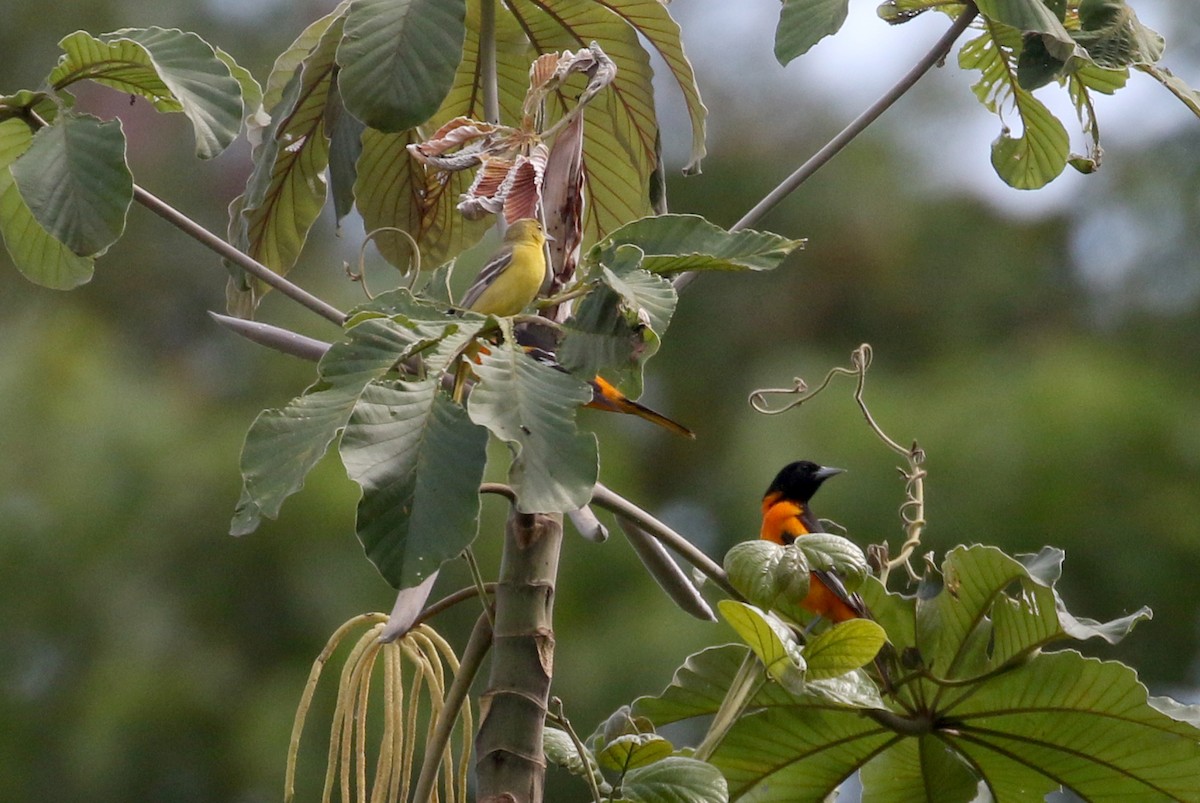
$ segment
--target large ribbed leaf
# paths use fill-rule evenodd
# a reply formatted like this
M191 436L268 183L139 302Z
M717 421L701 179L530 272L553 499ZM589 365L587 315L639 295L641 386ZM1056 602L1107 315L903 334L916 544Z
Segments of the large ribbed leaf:
M401 382L369 384L353 409L339 449L349 476L362 487L363 496L358 508L357 533L369 559L392 586L403 588L418 584L446 560L459 554L476 536L480 503L478 491L486 462L487 431L470 422L465 410L439 389L439 378L416 383Z
M776 32L774 53L780 64L786 65L795 58L805 53L820 40L839 31L847 17L849 0L784 0Z
M384 319L367 320L347 331L347 340L332 345L319 364L319 381L283 408L266 410L257 417L247 434L242 454L241 469L244 481L244 491L232 529L234 535L246 534L257 528L261 516L276 517L284 499L302 488L306 476L326 452L330 443L345 426L361 394L369 382L384 375L416 340L412 334Z
M239 134L243 110L241 86L228 65L209 44L195 34L174 29L152 28L124 29L94 37L79 30L59 42L65 53L47 80L56 89L62 89L79 80L89 79L123 92L147 98L159 112L183 112L193 126L197 157L211 158L224 150Z
M28 149L34 136L25 121L11 118L0 122L0 234L15 265L30 281L54 289L70 289L91 280L93 264L92 258L78 256L46 231L32 214L16 186L9 168L10 164Z
M1195 725L1200 708L1171 705L1170 716L1148 699L1147 691L1129 666L1084 657L1073 651L1040 655L1028 663L985 680L946 706L948 740L977 766L999 800L1016 799L1030 771L1057 781L1088 800L1200 800L1200 729Z
M517 496L517 508L523 512L565 512L577 509L589 501L598 476L596 436L576 430L575 417L578 407L591 399L591 390L586 383L532 358L519 348L502 345L491 349L474 368L480 380L470 394L468 408L471 419L511 445L514 455L509 478Z
M667 274L698 270L768 270L777 267L787 255L804 244L804 240L791 240L775 234L745 229L732 234L696 215L663 215L643 218L626 224L595 245L586 256L587 264L609 264L618 259L615 251L625 244L636 245L644 253L641 268L658 274Z
M287 273L298 259L309 231L324 206L326 195L325 170L329 156L328 135L324 121L335 66L334 56L341 34L342 18L332 14L309 26L296 43L315 41L283 89L274 107L270 108L271 122L264 132L261 145L253 152L254 167L231 231L236 246L281 275ZM230 307L239 311L252 310L267 287L258 281L238 285L246 297ZM265 103L275 97L279 64L267 85ZM295 53L299 46L294 44L280 59Z
M998 113L1010 103L1020 115L1024 130L1020 137L1013 137L1006 125L992 147L992 163L998 175L1007 183L1017 189L1038 189L1059 175L1065 166L1069 152L1069 139L1064 127L1042 103L1017 83L1012 51L1001 45L1001 38L1010 33L993 23L988 23L984 34L964 45L959 55L959 65L965 69L979 69L983 76L973 87L974 92L989 110Z
M650 214L649 181L657 161L656 142L658 131L654 108L651 65L634 29L623 23L617 15L592 0L514 0L509 7L537 53L580 49L595 40L619 68L615 81L589 103L585 112L584 155L588 200L584 223L585 238L595 240L628 220ZM574 98L562 90L547 102L549 123L574 105ZM583 77L568 82L566 88L582 89Z
M354 0L346 18L344 37L337 51L337 61L341 68L339 83L346 108L357 118L372 128L387 132L400 132L424 122L436 111L449 90L461 58L464 35L465 0Z
M1057 14L1048 5L1044 0L977 0L976 5L982 15L989 20L1015 29L1021 32L1031 32L1042 34L1042 39L1051 55L1061 61L1066 61L1076 50L1076 45Z
M133 179L125 161L125 140L119 120L103 122L93 117L72 114L60 116L53 124L38 131L29 147L10 166L11 174L24 202L40 226L78 256L98 256L120 237L133 195Z
M1062 553L1051 549L1014 559L989 546L952 549L939 574L930 570L915 600L889 594L874 580L861 588L879 623L852 619L815 636L803 650L810 677L797 697L772 684L762 688L710 758L729 779L732 799L759 801L819 801L860 768L865 800L968 801L982 784L996 800L1038 800L1061 783L1090 800L1191 800L1200 795L1200 708L1149 698L1129 667L1087 659L1072 651L1044 653L1040 647L1063 638L1120 640L1146 611L1105 624L1077 618L1065 610L1053 587L1060 575ZM723 648L692 656L660 697L639 699L633 710L659 724L714 713L737 674L738 654ZM851 691L856 683L874 689L859 670L829 681L817 681L823 654L837 651L843 637L867 637L854 661L879 645L878 625L883 625L895 650L880 656L905 677L885 701ZM752 549L727 561L743 580ZM815 691L840 680L843 693L818 697ZM828 671L854 663L830 653Z
M705 121L707 110L702 102L691 65L684 52L679 27L660 0L593 0L599 4L604 5L632 25L657 51L665 61L682 93L689 113L692 136L691 153L684 172L694 172L699 170L700 162L705 154Z

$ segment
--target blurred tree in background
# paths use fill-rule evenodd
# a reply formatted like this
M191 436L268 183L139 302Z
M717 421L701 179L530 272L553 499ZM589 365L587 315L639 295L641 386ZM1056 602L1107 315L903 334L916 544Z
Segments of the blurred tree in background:
M1001 188L988 169L986 142L971 127L992 122L970 102L967 76L948 70L932 78L766 220L762 227L810 242L780 270L758 275L706 276L688 291L648 380L648 400L698 431L694 444L642 429L634 422L584 414L602 435L602 479L688 534L712 556L757 533L757 499L778 466L799 456L849 468L852 474L823 493L824 510L862 544L898 537L902 485L890 456L861 424L847 387L786 416L760 417L744 401L751 389L819 378L864 340L876 348L868 395L878 419L900 440L918 438L929 454L927 548L986 541L1012 552L1061 545L1069 562L1061 590L1073 610L1107 619L1149 604L1157 617L1108 655L1136 664L1152 690L1195 698L1200 619L1193 577L1200 558L1200 276L1194 255L1200 251L1200 137L1184 108L1168 103L1126 124L1132 135L1111 137L1105 165L1096 177L1065 176L1046 199ZM212 325L203 310L224 308L225 273L211 255L138 209L89 286L69 295L36 288L0 264L0 446L0 720L0 799L177 800L267 800L276 798L296 697L328 632L358 611L388 609L393 593L363 558L351 521L356 490L332 460L257 536L238 541L224 535L238 492L237 453L255 412L286 400L311 378L311 367L239 341ZM771 74L739 64L704 31L731 14L721 2L673 4L714 117L704 174L670 180L670 205L727 226L854 112L800 74L825 48ZM557 686L573 689L571 717L586 729L618 701L661 688L682 656L713 639L714 630L665 605L621 537L602 545L567 539L558 602ZM0 29L5 85L33 85L57 56L56 41L71 30L157 24L190 29L230 52L259 77L301 27L332 4L91 2L62 8L14 0ZM218 232L249 168L244 143L210 164L191 162L186 122L153 115L123 96L97 91L92 99L126 120L132 166L141 183ZM294 277L337 304L357 298L339 266L356 257L359 231L351 220L339 241L329 220L307 249ZM1148 3L1138 11L1173 43L1178 70L1199 64L1200 12L1189 4ZM745 49L768 54L775 3L737 26L761 40ZM312 321L273 295L262 317L308 330ZM482 533L499 533L505 510L488 501ZM985 194L956 175L966 171L996 185ZM870 57L825 68L865 74ZM450 569L444 588L465 584L465 570ZM641 644L635 672L623 643ZM485 560L497 539L478 541Z

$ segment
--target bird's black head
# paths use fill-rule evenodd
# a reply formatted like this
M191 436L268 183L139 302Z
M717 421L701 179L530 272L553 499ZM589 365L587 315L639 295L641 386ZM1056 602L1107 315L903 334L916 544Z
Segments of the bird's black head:
M808 502L826 479L844 471L844 469L829 467L824 467L810 461L803 460L794 462L784 467L776 476L767 490L766 495L778 492L784 497L801 502Z

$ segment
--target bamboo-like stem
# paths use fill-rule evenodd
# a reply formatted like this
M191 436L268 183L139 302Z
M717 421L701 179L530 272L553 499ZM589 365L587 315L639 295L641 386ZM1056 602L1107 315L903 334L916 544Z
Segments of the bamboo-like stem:
M236 265L289 298L297 302L340 327L346 321L346 314L314 295L276 273L266 266L245 254L168 204L139 186L134 185L134 199L141 205L212 251Z
M967 7L930 49L901 79L767 195L731 227L729 231L737 231L755 224L829 161L914 86L917 81L935 65L943 60L957 39L968 27L978 12L973 3L969 3ZM674 281L675 290L681 290L696 278L697 272L682 272Z
M488 687L480 699L481 719L475 745L479 800L503 799L518 803L538 803L542 802L546 766L542 741L553 669L554 638L552 617L555 585L562 537L562 517L557 515L519 513L514 507L508 519L499 578L495 594L495 623L493 657Z
M484 118L487 122L498 124L500 120L496 43L495 38L495 0L482 0L481 7L479 50L482 90L482 98Z
M460 664L451 685L446 694L445 701L432 734L424 749L422 765L412 800L417 801L430 800L438 773L438 767L472 683L482 665L483 660L491 646L493 633L488 617L481 615L477 620L467 644L463 651Z

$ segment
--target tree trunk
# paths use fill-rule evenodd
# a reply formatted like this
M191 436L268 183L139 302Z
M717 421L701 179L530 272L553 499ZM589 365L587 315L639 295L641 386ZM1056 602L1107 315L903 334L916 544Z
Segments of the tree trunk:
M491 671L487 689L481 697L481 721L475 744L479 803L542 803L546 766L541 742L553 669L554 636L552 626L554 593L562 535L562 519L560 515L522 514L514 509L508 520L498 586L495 595L495 624Z

